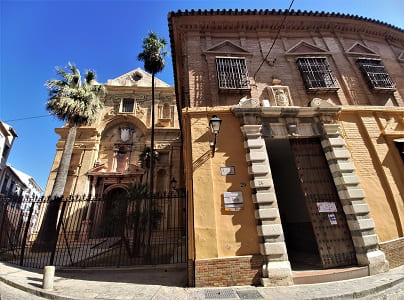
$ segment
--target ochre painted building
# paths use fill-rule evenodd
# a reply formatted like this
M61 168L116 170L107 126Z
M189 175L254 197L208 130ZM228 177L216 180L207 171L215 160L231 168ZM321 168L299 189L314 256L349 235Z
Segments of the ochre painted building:
M403 263L404 173L402 146L404 134L404 30L383 23L355 16L313 12L290 12L280 30L286 11L202 11L171 12L168 17L176 88L177 104L180 108L183 138L185 183L188 195L188 251L190 283L199 286L217 286L246 284L281 285L293 283L295 270L355 266L361 275L376 274ZM208 123L214 115L222 120L213 156L211 143L214 139Z
M64 194L66 196L72 195L103 196L124 190L130 184L141 181L146 182L148 169L143 166L140 157L145 148L150 146L151 122L151 75L139 68L109 81L105 85L107 94L102 98L103 108L94 124L78 128L73 155L71 160L69 174ZM170 181L174 178L178 183L177 187L180 187L180 169L181 145L177 111L175 101L174 88L155 77L155 149L158 153L159 159L156 163L154 174L155 178L154 192L170 191ZM69 127L65 127L55 129L60 136L57 146L55 157L46 188L45 196L50 194L63 151Z

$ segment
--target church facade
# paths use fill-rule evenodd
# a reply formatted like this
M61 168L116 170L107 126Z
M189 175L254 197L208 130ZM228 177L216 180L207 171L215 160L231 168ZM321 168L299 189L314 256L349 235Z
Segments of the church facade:
M102 196L124 190L131 184L138 182L147 183L148 169L147 163L144 158L150 151L151 119L151 75L139 68L109 81L105 84L106 94L102 100L103 108L94 124L78 128L76 141L70 165L64 196L75 195L84 195L89 197ZM154 170L155 182L154 192L165 192L170 190L170 182L174 179L179 183L181 179L180 166L181 147L177 111L175 101L174 88L155 77L155 150L158 157ZM56 147L56 153L45 192L45 196L50 194L63 151L68 131L67 127L54 129L61 136Z

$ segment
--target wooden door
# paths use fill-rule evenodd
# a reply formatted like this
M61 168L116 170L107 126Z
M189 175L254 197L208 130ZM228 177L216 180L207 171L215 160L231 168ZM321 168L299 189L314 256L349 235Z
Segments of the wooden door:
M315 138L308 139L290 139L290 142L301 186L312 225L316 240L322 264L324 268L356 264L355 251L350 233L334 182L319 139Z

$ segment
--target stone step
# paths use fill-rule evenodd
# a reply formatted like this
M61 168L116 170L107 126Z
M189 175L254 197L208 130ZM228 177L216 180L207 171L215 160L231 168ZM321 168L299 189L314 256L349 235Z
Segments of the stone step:
M364 277L369 275L368 266L362 267L352 267L332 269L318 270L296 271L292 271L292 276L294 284L311 284L327 282L345 280L356 278Z

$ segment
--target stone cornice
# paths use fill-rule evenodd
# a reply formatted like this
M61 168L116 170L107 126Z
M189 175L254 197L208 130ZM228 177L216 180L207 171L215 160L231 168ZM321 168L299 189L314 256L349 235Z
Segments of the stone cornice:
M287 11L263 10L218 10L200 11L181 11L168 13L170 34L172 36L173 20L175 19L175 26L177 30L182 30L188 32L196 30L201 31L209 31L238 32L242 31L246 33L249 31L259 32L264 31L270 33L270 31L277 31ZM283 33L290 31L338 31L343 32L368 34L395 41L404 42L404 30L389 24L376 20L347 14L319 12L295 11L291 10L282 29Z
M198 16L253 16L257 17L262 16L278 16L282 17L288 14L288 18L291 17L320 17L330 19L330 18L343 19L353 20L358 21L363 21L380 25L394 29L400 32L404 33L404 29L391 25L385 22L356 15L347 14L339 13L331 12L333 13L326 12L310 11L292 10L289 12L286 10L274 10L276 9L268 10L256 9L252 10L248 9L249 10L237 10L239 9L234 10L230 9L231 10L202 10L189 10L182 11L178 10L177 12L169 12L168 17L170 26L171 24L171 19L175 17L182 17L189 16L193 17Z
M278 106L274 107L268 107L248 108L244 108L234 107L230 110L237 116L245 114L255 114L259 115L263 117L304 117L327 116L336 116L341 110L341 106L329 107L307 107L289 106L285 107Z

